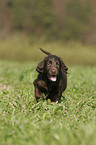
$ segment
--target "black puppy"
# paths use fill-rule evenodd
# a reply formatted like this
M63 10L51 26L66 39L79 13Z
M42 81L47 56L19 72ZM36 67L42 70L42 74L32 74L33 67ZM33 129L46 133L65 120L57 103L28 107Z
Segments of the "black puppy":
M36 69L39 74L38 75L37 79L35 81L34 79L35 92L36 100L38 100L38 99L43 97L43 93L47 96L46 99L51 99L49 100L56 102L54 101L59 101L61 98L62 92L66 89L67 85L67 71L68 69L61 59L57 56L56 55L52 55L48 52L40 48L41 51L48 55L43 61L38 64Z

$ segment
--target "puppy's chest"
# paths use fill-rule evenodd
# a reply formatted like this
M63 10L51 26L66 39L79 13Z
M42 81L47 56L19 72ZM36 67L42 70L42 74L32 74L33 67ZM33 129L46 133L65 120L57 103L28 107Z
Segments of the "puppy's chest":
M48 83L47 86L49 94L51 92L57 92L58 90L58 85L53 83Z

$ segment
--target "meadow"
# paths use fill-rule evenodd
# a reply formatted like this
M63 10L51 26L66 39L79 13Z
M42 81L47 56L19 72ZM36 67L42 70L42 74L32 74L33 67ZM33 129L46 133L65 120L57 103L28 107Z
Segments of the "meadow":
M10 37L7 41L6 39L0 40L0 145L62 145L96 145L96 48L92 46L85 46L82 44L72 42L67 44L61 43L62 42L49 43L47 42L43 44L41 40L37 41L33 44L33 40L27 40L27 39L17 35L17 37ZM64 92L60 103L54 103L49 100L41 100L37 103L35 99L34 92L33 82L37 75L37 73L35 69L38 62L46 56L40 52L39 47L47 50L53 54L60 56L68 67L68 85L66 91Z
M43 49L48 51L53 54L60 56L64 61L66 63L69 65L87 65L96 66L96 46L88 46L78 42L71 41L67 43L66 43L62 41L54 41L50 42L45 40L45 37L36 38L31 36L29 37L23 34L18 33L16 34L11 36L7 38L0 39L0 59L15 61L23 61L21 62L28 61L37 61L37 62L43 59L46 55L42 53L39 49L39 47L43 48Z
M20 62L4 61L0 61L0 145L40 145L96 145L96 67L86 66L69 66L68 82L68 86L66 90L63 94L61 101L61 103L53 103L49 101L51 100L45 101L41 100L38 104L35 100L34 93L33 81L37 75L35 68L38 62Z

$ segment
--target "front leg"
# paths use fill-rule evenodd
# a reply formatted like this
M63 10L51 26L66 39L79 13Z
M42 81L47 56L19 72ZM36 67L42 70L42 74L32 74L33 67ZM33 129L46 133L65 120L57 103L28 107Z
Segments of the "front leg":
M37 88L39 87L35 87L35 96L37 101L41 98L43 97L43 93Z
M34 82L35 90L35 94L36 100L41 99L39 98L43 98L43 93L46 95L48 93L48 89L46 85L45 81L41 80L35 80Z

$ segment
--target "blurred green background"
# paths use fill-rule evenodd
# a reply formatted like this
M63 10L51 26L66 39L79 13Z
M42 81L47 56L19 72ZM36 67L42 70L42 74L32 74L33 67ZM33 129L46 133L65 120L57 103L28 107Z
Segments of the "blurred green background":
M96 65L96 0L40 0L42 1L36 0L0 0L0 59L12 60L17 61L39 61L46 56L40 52L39 47L41 47L46 50L61 57L67 64L72 65Z

